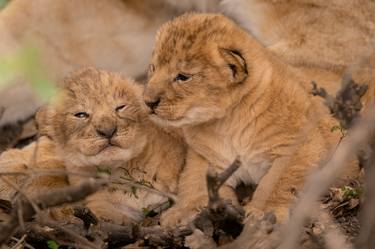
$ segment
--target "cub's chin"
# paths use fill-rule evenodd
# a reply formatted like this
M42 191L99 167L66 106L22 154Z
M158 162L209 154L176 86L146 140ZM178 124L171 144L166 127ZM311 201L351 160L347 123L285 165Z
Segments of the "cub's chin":
M90 165L99 166L106 166L114 168L119 167L126 163L137 156L138 156L138 153L131 148L127 149L125 149L115 146L108 146L99 153L97 155L88 157L87 156L87 160Z
M132 143L130 147L129 145L123 147L115 145L109 145L97 147L97 154L92 154L93 150L87 151L81 150L80 152L76 151L69 152L66 150L62 150L63 157L66 162L70 164L74 165L78 167L82 167L93 166L91 167L103 166L113 168L117 168L122 166L128 162L141 154L144 149L146 145L147 141L144 137L139 137L136 143Z

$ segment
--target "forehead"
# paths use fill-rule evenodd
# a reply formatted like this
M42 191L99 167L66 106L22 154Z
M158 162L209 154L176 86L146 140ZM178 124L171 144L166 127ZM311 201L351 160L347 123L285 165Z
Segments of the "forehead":
M125 100L131 102L135 101L140 91L134 82L122 78L118 75L103 71L94 69L87 69L74 74L65 80L66 87L63 89L59 99L64 101L67 104L78 104L100 105L100 106L120 100Z
M192 61L201 60L205 58L202 54L205 48L216 35L224 32L225 27L216 24L216 22L220 20L220 16L214 16L208 15L204 16L195 14L196 15L185 15L174 20L166 24L159 30L156 40L154 52L154 57L155 63L162 66L163 65L169 64L175 60L182 59Z

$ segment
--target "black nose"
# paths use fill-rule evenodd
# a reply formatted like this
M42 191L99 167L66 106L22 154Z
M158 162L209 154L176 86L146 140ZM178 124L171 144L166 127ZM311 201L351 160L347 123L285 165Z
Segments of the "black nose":
M115 126L111 126L107 127L101 127L96 129L97 133L101 136L108 139L111 139L117 131L117 127Z
M158 98L158 99L150 101L145 101L145 104L152 110L153 110L158 106L160 102L160 98Z

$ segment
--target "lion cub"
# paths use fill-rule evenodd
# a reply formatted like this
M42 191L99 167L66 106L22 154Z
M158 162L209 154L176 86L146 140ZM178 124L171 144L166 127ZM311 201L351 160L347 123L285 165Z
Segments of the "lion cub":
M127 187L124 181L135 181L166 193L176 193L178 177L183 165L185 149L180 142L154 125L149 120L141 99L142 87L131 80L124 79L115 74L91 68L87 68L77 72L65 80L65 87L59 91L57 95L50 104L39 111L37 115L37 120L42 137L36 142L21 150L12 149L2 154L0 160L0 171L5 172L18 172L30 175L30 179L24 176L10 176L6 178L25 190L24 192L31 195L69 184L76 184L90 176L96 176L98 172L107 172L111 181L109 187L86 198L85 203L93 212L101 218L121 223L128 220L139 221L144 217L144 208L168 201L165 196L144 190ZM10 186L0 180L0 198L11 199L16 191ZM68 179L62 176L48 176L48 171L66 170L68 174Z
M206 159L218 170L224 169L239 155L243 165L227 182L228 186L234 188L241 182L258 185L251 201L246 208L248 212L274 210L279 221L283 223L288 217L288 210L297 190L302 187L306 174L328 157L339 140L339 135L330 131L335 123L323 106L312 98L303 86L311 80L272 55L250 35L225 16L217 14L185 14L163 25L158 32L150 69L150 76L144 94L144 101L149 106L151 119L160 125L180 128L188 145ZM200 196L198 201L193 193L205 190L196 178L192 176L181 178L181 183L184 187L184 192L178 198L189 204L177 210L178 205L165 214L165 223L170 224L183 219L181 215L206 203ZM186 167L186 171L194 172L196 170ZM196 182L189 184L188 180Z

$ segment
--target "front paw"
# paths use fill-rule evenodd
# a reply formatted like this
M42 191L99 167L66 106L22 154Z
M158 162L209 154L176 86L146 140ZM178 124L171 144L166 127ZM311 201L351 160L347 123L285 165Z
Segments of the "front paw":
M200 211L200 208L196 207L182 207L176 206L169 209L162 213L160 220L160 224L165 227L173 227L179 225L186 225L194 219Z
M267 208L264 210L260 209L248 204L245 207L246 216L246 220L252 219L256 219L260 220L265 218L273 220L278 224L282 224L286 222L289 216L289 211L287 208L283 207L277 207L279 208L271 207Z

